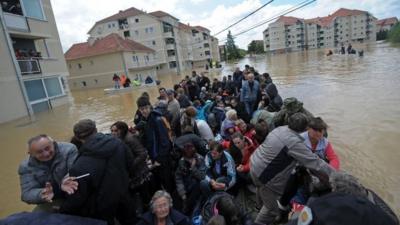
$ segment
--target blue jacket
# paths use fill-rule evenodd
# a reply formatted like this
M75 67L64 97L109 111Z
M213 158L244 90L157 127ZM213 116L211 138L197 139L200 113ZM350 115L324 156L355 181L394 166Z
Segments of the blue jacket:
M72 144L59 142L61 143L55 143L55 154L51 166L49 167L44 163L39 161L32 157L30 157L22 162L19 167L18 172L20 177L21 195L21 200L29 204L34 204L45 203L41 197L40 194L45 185L49 180L53 187L53 191L55 192L55 198L61 197L62 193L60 189L62 179L69 171L78 154L76 147Z
M205 159L205 163L207 168L206 175L206 180L209 181L212 179L216 180L217 178L222 177L227 177L226 190L232 187L236 182L236 172L235 163L233 159L229 153L225 151L224 151L220 159L216 161L214 160L213 159L210 152L206 155ZM218 175L217 169L219 168L215 168L219 165L220 166L219 170L220 172Z
M257 100L257 96L260 88L259 83L258 81L254 80L254 84L252 89L250 88L249 83L248 81L244 81L242 85L242 87L240 95L240 101L243 102L252 102Z
M171 147L172 147L171 142L169 136L167 127L166 127L162 118L162 114L157 110L153 110L150 114L147 121L146 126L144 131L146 139L144 144L147 150L149 155L152 160L156 160L160 158L164 158L169 156Z

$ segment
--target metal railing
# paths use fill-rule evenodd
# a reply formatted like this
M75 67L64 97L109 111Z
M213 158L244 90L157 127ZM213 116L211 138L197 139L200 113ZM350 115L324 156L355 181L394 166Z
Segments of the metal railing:
M24 75L30 74L41 73L41 69L39 63L40 62L36 59L20 59L22 60L17 60L21 71L21 74Z

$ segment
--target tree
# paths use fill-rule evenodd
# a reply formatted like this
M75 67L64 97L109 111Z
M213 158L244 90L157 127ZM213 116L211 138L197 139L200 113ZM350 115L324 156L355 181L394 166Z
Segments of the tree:
M238 49L235 44L234 39L230 31L230 29L228 32L226 46L227 59L229 60L238 59L242 58L238 50Z
M248 51L249 53L260 54L265 52L264 49L263 42L262 40L258 41L257 40L253 40L248 46Z
M392 27L389 33L388 38L389 36L389 41L396 43L400 43L400 23L397 23L396 25Z
M377 35L376 39L377 41L382 40L386 40L388 35L388 31L386 30L381 30L377 33L376 37Z

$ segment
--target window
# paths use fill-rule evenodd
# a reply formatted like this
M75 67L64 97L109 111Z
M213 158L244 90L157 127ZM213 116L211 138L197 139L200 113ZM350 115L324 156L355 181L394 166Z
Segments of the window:
M111 24L108 24L108 28L111 28Z
M138 61L138 56L135 55L131 58L133 58L133 62L138 62L139 60Z
M154 45L156 45L156 41L154 39L152 42L152 45L156 46Z
M149 62L149 56L147 54L144 58L146 62Z
M44 81L47 92L48 97L54 97L59 96L63 94L63 91L61 87L60 82L58 77L52 77L54 78L50 78L44 79Z
M145 33L148 33L149 32L148 28L145 28Z
M92 59L90 62L91 65L94 65L94 63Z
M130 37L130 31L128 30L129 31L124 31L124 37L127 38L125 37Z
M78 68L81 69L82 67L82 66L79 62L78 64Z
M23 5L26 13L26 16L33 18L44 20L45 20L44 12L43 11L42 7L41 0L22 0Z
M115 23L114 24L113 22L112 27L115 27Z
M137 30L135 30L135 35L139 35L139 31Z
M46 95L43 84L41 79L37 79L39 80L34 80L24 81L24 84L27 92L28 98L30 102L39 100L47 97L46 96Z
M153 33L154 30L153 27L150 27L149 30L150 33Z
M86 81L82 81L82 86L85 87L87 86Z
M72 67L71 63L70 65L69 63L69 69L73 68Z
M28 98L31 103L36 104L36 103L46 101L52 98L64 95L64 89L60 80L61 79L63 79L59 77L52 77L48 78L44 78L42 79L30 80L24 81L24 83L27 93Z
M138 23L139 21L139 19L137 18L135 18L135 22Z

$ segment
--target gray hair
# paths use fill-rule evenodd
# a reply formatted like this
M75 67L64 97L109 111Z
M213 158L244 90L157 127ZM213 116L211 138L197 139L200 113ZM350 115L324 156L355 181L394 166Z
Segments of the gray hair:
M32 144L33 143L38 141L43 138L45 138L49 140L51 142L53 142L53 139L49 136L46 134L40 134L36 136L30 138L27 143L28 147L28 149L30 149Z
M349 194L362 197L367 197L367 190L363 186L358 180L358 179L351 175L345 172L340 171L342 172L337 172L331 175L329 181L332 188L332 192L337 192Z
M151 201L150 202L150 207L153 212L154 208L154 202L160 198L164 197L165 198L168 200L169 206L171 209L173 205L173 201L171 196L167 191L161 190L157 190L159 191L156 191L152 197Z
M226 117L231 120L231 117L235 115L237 115L237 114L236 110L232 109L228 110L226 113Z

